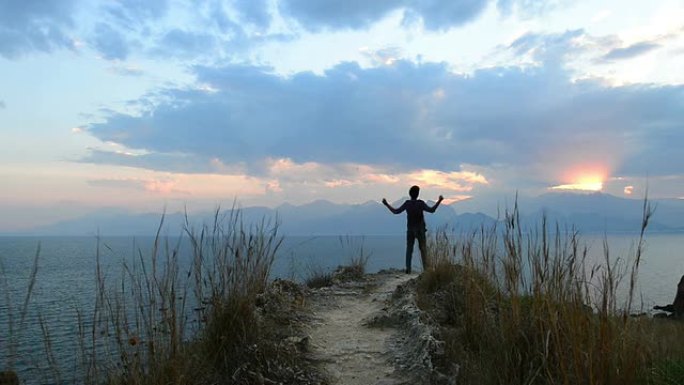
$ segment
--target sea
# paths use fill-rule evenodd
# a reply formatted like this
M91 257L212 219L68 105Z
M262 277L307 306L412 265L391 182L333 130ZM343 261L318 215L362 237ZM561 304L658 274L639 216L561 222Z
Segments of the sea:
M66 372L78 370L77 358L74 351L74 341L78 332L77 311L92 308L96 298L96 266L99 258L102 273L109 281L121 276L123 261L149 256L154 240L150 237L27 237L0 237L0 371L10 368L16 371L22 380L32 384L49 383L51 364L45 353L44 332L49 333L51 344L50 349L59 366ZM303 281L312 273L331 270L361 255L368 256L366 270L371 273L384 269L404 268L405 236L399 234L383 236L285 236L271 271L272 277ZM673 301L677 284L684 273L684 233L647 233L645 240L638 278L637 308L647 312L655 304L667 304ZM589 263L602 264L605 258L604 241L608 244L612 261L620 258L623 266L633 258L638 234L591 234L580 237L589 250ZM26 295L37 254L36 279L27 303ZM413 261L415 271L421 271L417 246ZM167 243L173 247L179 240L175 238L169 238ZM181 250L187 250L187 240L181 239ZM24 306L28 311L21 315ZM10 333L10 322L14 328Z

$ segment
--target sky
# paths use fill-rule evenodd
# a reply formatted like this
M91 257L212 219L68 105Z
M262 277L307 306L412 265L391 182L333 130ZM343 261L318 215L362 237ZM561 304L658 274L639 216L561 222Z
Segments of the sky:
M558 191L603 192L626 198L642 198L647 188L651 198L684 198L684 3L680 0L616 0L594 1L544 0L99 0L0 0L0 231L13 231L106 209L140 212L182 209L203 210L237 201L242 206L300 204L320 199L343 203L401 199L413 183L421 186L425 200L442 195L451 203L470 198L492 203L518 193L531 196Z

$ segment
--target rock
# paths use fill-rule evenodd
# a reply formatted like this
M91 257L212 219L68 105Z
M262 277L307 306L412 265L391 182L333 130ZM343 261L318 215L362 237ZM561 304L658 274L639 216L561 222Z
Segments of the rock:
M306 335L308 336L301 337L295 336L291 336L284 339L285 342L294 346L299 350L302 351L306 351L308 348L310 341L310 336Z
M654 306L654 310L660 310L672 313L672 316L676 318L684 318L684 274L680 280L677 286L677 291L673 303L663 306Z
M19 380L17 374L13 371L0 371L0 385L19 385Z
M684 316L684 277L683 275L677 286L677 292L673 303L674 311L675 316Z
M377 385L399 385L403 382L395 379L387 378L383 378L385 379L380 379L374 384Z
M659 305L654 306L654 310L659 310L671 313L674 312L674 306L671 304L667 304L669 305L661 306L657 306Z

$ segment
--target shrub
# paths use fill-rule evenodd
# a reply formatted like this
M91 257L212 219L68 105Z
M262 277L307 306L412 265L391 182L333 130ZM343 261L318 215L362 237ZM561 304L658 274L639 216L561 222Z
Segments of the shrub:
M305 285L310 288L319 288L331 286L333 283L333 274L332 272L319 267L310 267L308 274L305 280Z
M339 238L340 244L343 249L347 250L349 260L348 265L340 266L334 274L334 277L342 281L353 280L359 280L363 278L366 271L366 267L371 255L364 248L365 239L362 237L359 241L355 241L353 237L348 236Z

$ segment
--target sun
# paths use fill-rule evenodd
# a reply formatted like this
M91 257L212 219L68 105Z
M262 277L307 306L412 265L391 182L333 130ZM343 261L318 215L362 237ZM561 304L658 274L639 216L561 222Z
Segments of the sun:
M603 190L605 180L607 179L607 173L604 169L593 167L588 169L577 169L569 171L564 179L568 181L569 183L562 184L550 187L549 189L554 190L580 191L597 192Z
M599 180L592 179L588 179L584 181L579 181L576 183L566 184L554 186L550 187L551 190L567 190L590 191L597 192L603 190L603 182Z

